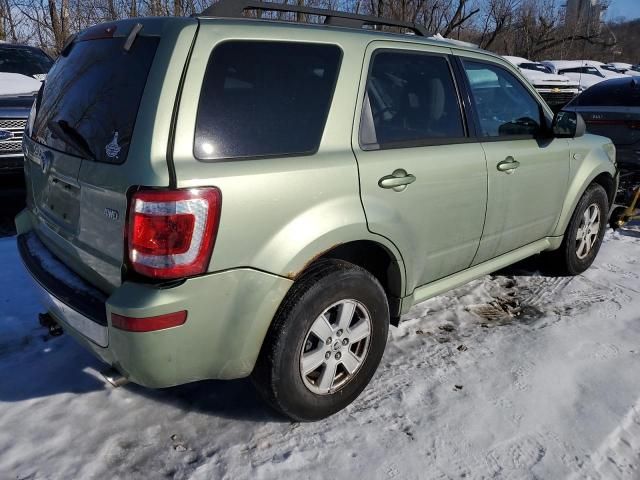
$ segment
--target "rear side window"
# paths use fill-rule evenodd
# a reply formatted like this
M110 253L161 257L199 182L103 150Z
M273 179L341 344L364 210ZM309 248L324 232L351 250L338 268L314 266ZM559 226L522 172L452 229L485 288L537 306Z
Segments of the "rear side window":
M640 107L640 80L638 86L634 86L633 77L628 79L617 79L601 82L591 87L582 93L571 102L570 106L586 106L635 107Z
M448 61L445 57L419 53L391 51L383 50L374 54L367 82L365 102L363 110L360 131L360 143L364 149L386 148L427 145L442 142L446 139L455 139L464 138L465 134L459 102Z
M123 163L126 159L140 102L160 38L139 36L128 52L123 48L126 38L121 37L76 41L67 56L59 56L46 78L32 133L33 139L52 148L86 159L115 164Z
M317 151L322 137L341 61L341 50L335 45L275 42L229 41L215 48L211 55L206 71L200 96L196 124L194 154L197 159L206 160L311 154Z

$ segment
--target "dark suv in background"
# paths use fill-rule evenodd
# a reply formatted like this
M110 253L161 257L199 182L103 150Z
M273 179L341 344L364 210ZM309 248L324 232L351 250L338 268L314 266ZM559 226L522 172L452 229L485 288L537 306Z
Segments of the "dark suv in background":
M16 174L16 182L22 178L23 160L22 147L22 136L31 107L38 90L52 64L52 59L41 49L24 45L0 44L0 175L4 176Z

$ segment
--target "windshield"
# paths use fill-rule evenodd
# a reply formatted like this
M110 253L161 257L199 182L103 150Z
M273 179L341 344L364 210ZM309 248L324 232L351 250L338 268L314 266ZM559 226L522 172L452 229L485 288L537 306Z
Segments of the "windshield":
M520 68L528 70L532 70L550 74L552 73L551 69L539 63L523 63L519 65Z
M15 73L30 76L46 74L52 66L52 60L43 52L39 49L31 47L23 47L0 45L0 72L11 73Z
M588 75L594 75L600 77L604 77L595 67L587 66L579 67L562 69L558 72L561 74L572 73L576 73Z
M37 112L32 134L34 140L55 149L86 159L102 162L120 164L126 159L140 102L157 47L160 38L139 36L127 52L123 47L127 38L122 37L79 41L73 44L68 54L58 58L47 77Z
M584 67L584 71L583 73L596 75L602 77L604 77L603 76L597 68L593 67Z

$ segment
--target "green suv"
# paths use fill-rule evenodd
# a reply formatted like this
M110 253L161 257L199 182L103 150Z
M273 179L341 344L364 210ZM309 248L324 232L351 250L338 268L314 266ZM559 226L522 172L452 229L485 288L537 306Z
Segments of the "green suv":
M70 334L127 379L146 387L166 387L204 379L231 379L250 376L268 403L295 420L314 420L328 416L352 402L369 383L383 355L389 327L417 303L537 253L548 251L556 270L576 275L590 266L600 246L617 183L614 147L608 139L584 134L584 123L577 113L560 112L556 117L517 69L493 53L426 38L421 28L394 22L415 31L415 35L387 33L360 27L388 20L283 5L255 4L262 9L286 8L326 17L325 23L316 25L238 18L245 4L222 1L198 17L136 19L95 26L79 33L58 57L32 109L23 143L29 203L16 219L19 250L51 317Z

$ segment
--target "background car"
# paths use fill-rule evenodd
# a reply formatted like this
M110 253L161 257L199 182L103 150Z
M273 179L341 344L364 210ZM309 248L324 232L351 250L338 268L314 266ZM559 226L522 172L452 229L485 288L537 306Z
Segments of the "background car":
M563 109L580 113L587 124L587 130L591 133L607 137L612 140L617 150L617 162L621 167L640 168L640 79L636 77L624 76L626 77L604 81L584 92Z
M602 65L602 69L603 68L619 73L634 76L640 76L640 71L633 70L633 65L628 63L616 62L612 62L608 64Z
M579 83L567 76L554 74L550 68L539 62L535 62L521 57L505 56L505 59L519 68L522 73L531 83L552 109L558 110L579 94Z
M9 172L22 169L22 157L21 144L22 132L26 125L26 121L36 94L53 63L52 59L41 49L29 46L1 43L0 48L0 173Z
M619 78L624 77L624 74L619 71L612 71L614 70L604 68L606 64L602 62L593 60L581 60L585 65L593 67L597 69L604 77L608 79L613 78Z
M0 43L0 72L16 74L36 79L37 80L43 80L53 64L53 60L44 51L39 48L30 46L4 43Z
M35 98L34 93L22 95L10 95L0 96L0 175L4 176L7 175L17 176L16 181L20 182L23 166L22 139L28 116Z
M581 61L571 60L546 60L540 63L550 68L555 74L564 75L579 83L579 89L583 91L592 86L606 79L605 75L596 68Z

